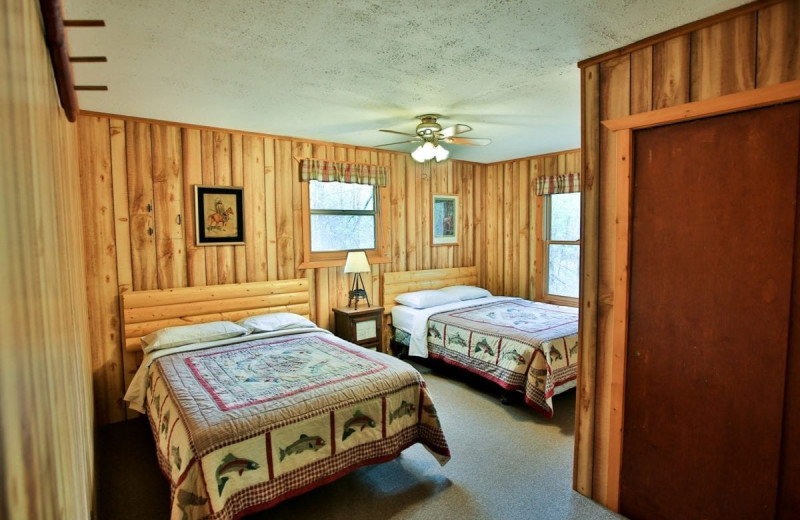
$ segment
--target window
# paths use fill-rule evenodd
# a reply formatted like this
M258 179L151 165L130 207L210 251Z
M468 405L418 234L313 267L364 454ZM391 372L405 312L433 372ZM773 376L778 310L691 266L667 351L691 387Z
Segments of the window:
M580 260L580 192L546 195L545 201L544 260L544 295L545 299L567 304L577 304L580 278L579 270Z
M302 267L320 267L338 265L345 259L347 251L360 250L366 251L371 262L380 261L381 239L381 226L379 196L379 188L371 185L330 181L326 182L312 180L304 184L304 198L307 203L304 216L305 246L305 258Z
M376 249L376 187L368 185L334 182L309 181L309 200L311 253L337 251Z

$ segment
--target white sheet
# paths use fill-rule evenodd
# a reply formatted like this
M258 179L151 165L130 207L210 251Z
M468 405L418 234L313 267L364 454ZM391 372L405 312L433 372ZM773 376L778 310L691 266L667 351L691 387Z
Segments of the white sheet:
M299 328L295 329L287 329L270 332L248 334L231 338L207 342L189 344L173 348L157 350L145 355L123 399L129 403L129 408L143 414L145 413L146 377L149 367L156 359L168 354L203 349L223 345L233 344L258 339L276 337L293 334L312 332L321 332L332 334L329 330L317 328Z
M492 302L521 299L512 297L497 296L461 301L448 304L421 309L413 309L406 306L397 305L392 308L392 325L410 333L409 356L428 358L427 339L427 326L428 318L434 314L446 311L483 305ZM403 326L397 326L396 315Z

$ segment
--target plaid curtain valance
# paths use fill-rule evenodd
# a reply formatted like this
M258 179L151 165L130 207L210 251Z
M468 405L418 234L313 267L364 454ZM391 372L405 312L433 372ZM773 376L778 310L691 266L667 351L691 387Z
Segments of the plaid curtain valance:
M544 176L536 178L535 190L537 195L543 195L580 192L580 173L568 173L568 174L549 176Z
M306 181L314 180L325 182L335 181L339 182L365 184L382 187L387 185L388 168L383 166L367 164L339 162L316 159L303 159L300 166L301 180Z

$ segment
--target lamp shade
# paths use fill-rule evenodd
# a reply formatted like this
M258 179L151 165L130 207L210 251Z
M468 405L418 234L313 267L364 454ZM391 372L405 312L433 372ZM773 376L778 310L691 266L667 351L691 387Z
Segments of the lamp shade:
M344 268L344 273L356 273L369 272L370 268L365 251L352 251L347 254L346 262Z

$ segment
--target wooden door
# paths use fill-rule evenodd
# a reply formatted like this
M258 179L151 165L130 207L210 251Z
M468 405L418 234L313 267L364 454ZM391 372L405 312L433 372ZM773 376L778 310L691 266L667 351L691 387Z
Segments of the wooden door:
M721 518L774 518L778 491L795 231L800 107L797 103L638 131L634 135L629 313L622 461L620 481L620 512L632 518Z

